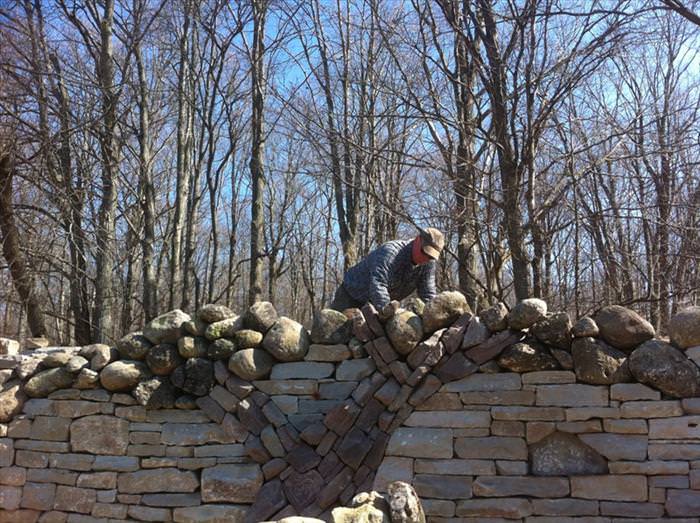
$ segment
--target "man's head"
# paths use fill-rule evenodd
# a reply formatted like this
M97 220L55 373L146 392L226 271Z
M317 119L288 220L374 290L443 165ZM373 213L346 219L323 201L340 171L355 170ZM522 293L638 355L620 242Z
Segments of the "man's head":
M430 262L432 260L437 260L444 246L444 236L439 230L429 227L430 228L421 229L419 234L414 241L413 246L413 262L418 265Z

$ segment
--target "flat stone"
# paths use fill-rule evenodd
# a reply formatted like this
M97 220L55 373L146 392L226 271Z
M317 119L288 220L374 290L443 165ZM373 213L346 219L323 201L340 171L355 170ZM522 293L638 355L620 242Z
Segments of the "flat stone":
M309 350L304 358L305 361L326 362L338 362L343 361L351 357L350 351L348 346L344 344L327 345L315 344L311 344Z
M311 380L272 380L268 381L254 381L253 384L257 389L267 394L272 395L316 395L318 392L318 382Z
M621 420L608 419L603 420L605 432L616 433L643 434L648 434L648 428L646 420L630 419Z
M610 474L641 474L649 476L662 475L687 475L689 471L689 466L687 462L683 461L620 461L609 464Z
M435 411L453 411L462 410L463 406L458 393L446 393L438 392L416 407L416 410Z
M444 476L450 476L454 475L463 476L487 476L496 474L495 461L483 459L454 459L419 459L415 460L414 469L416 474L430 474Z
M412 413L404 423L405 426L412 427L462 428L470 428L489 427L492 419L487 411L462 411L458 412L438 411L417 411Z
M173 512L173 521L177 523L216 523L220 522L241 523L243 522L248 510L248 506L244 505L238 505L218 504L216 505L203 505L196 507L175 508Z
M454 450L456 455L461 458L474 459L507 459L520 460L527 459L528 454L526 442L522 438L493 436L482 438L456 438L454 445Z
M536 396L536 405L541 406L555 406L570 407L593 406L608 406L609 402L609 391L608 387L579 384L567 384L563 385L541 385L537 387Z
M58 486L56 492L56 498L53 509L59 510L77 512L86 514L90 514L96 502L96 491L92 489L88 489L65 486Z
M171 520L171 510L166 508L158 508L135 505L129 505L127 514L129 517L139 521L154 521L154 522Z
M452 431L448 429L424 428L399 428L392 435L387 448L387 455L426 458L451 458L453 454L452 449Z
M146 494L141 497L141 503L147 506L164 507L182 507L197 506L201 504L200 494L197 492L193 493L172 493L166 494L162 493L152 494Z
M99 472L95 473L83 473L78 476L76 486L84 488L107 489L112 489L116 488L117 474L114 472Z
M270 377L271 380L306 379L321 379L330 377L336 369L332 363L310 362L301 362L279 363L273 366Z
M674 418L669 418L653 419L649 420L649 437L652 439L696 439L700 437L700 416L681 416Z
M15 467L2 465L3 471L2 475L0 478L0 484L4 485L13 486L21 486L26 483L27 475L27 469L20 467ZM32 470L43 470L41 469L29 469Z
M619 407L575 407L566 409L566 421L583 421L594 418L599 418L603 419L607 418L612 419L616 419L620 418L620 411Z
M343 400L349 397L357 387L358 382L331 382L327 383L321 383L319 387L319 399L324 400L324 399Z
M496 406L491 409L491 414L494 420L511 421L563 421L565 418L565 410L560 407L553 407L503 406L505 407Z
M535 401L535 392L530 390L515 390L507 391L479 392L463 392L458 395L464 405L482 405L511 406L523 405L526 406L534 405Z
M444 383L447 383L462 379L474 373L478 370L478 366L469 360L460 352L457 352L443 359L443 363L437 365L434 370L435 375Z
M490 337L491 333L480 317L474 315L470 320L467 326L462 340L460 346L463 351L481 344L485 342Z
M73 451L78 452L87 452L95 454L107 454L116 455L125 454L128 444L129 423L125 420L109 416L101 416L97 415L80 418L72 422L70 429L70 440Z
M252 503L263 482L263 475L258 465L240 464L233 464L229 465L220 465L202 470L201 490L202 502L222 502Z
M482 343L472 348L466 350L465 355L472 361L480 365L484 364L494 359L506 348L520 341L525 337L523 333L519 331L512 331L508 330L497 333Z
M233 443L237 440L232 437L219 425L215 423L166 423L162 425L162 434L160 440L163 444L170 445L203 445L209 443Z
M500 373L495 375L473 374L463 379L446 384L443 389L444 392L461 392L484 391L521 390L521 379L519 374L515 373Z
M497 498L492 499L476 499L462 500L457 503L456 512L457 517L474 518L472 521L496 521L500 522L500 519L487 519L490 518L507 518L503 521L526 518L532 514L532 506L530 500L519 498ZM471 521L467 518L465 521Z
M660 392L640 383L618 383L612 385L610 389L610 399L620 401L654 400L659 400L661 396Z
M571 496L579 498L618 501L647 501L647 480L646 476L638 475L597 475L595 476L574 476L570 478L571 486Z
M532 499L532 505L534 513L538 515L549 516L594 516L598 514L599 508L597 501L574 499L569 498L567 499Z
M68 418L40 416L36 416L33 421L30 436L31 439L52 441L64 441L68 439L70 425L72 421Z
M561 384L576 383L576 376L574 372L563 370L547 370L545 371L537 371L525 373L521 376L523 386L524 385L555 384Z
M445 476L425 474L417 474L413 480L413 485L418 495L422 498L426 498L456 500L472 498L472 478L467 476Z
M374 361L369 358L365 359L357 359L342 361L338 367L337 367L335 376L337 381L359 381L373 373L376 367Z
M95 459L92 465L92 470L103 471L130 472L138 470L139 464L139 460L137 457L127 456L109 456L103 455L101 456L95 456Z
M253 505L251 506L247 516L247 521L260 521L267 520L287 505L287 499L284 494L280 480L274 480L263 485Z
M520 496L543 498L552 498L565 497L569 495L569 479L561 478L531 477L532 476L512 477L490 476L492 477L480 477L475 480L472 488L475 496L482 497L497 497Z
M14 487L0 487L0 491L5 495L1 498L9 497L9 499L5 499L3 504L9 503L13 506L16 498L18 502L15 506L5 507L10 510L21 507L31 509L47 511L52 509L54 504L56 491L56 485L47 483L26 483L22 489ZM21 503L16 497L21 491Z
M658 444L650 444L649 446L648 455L650 460L695 460L700 459L700 444L678 443L674 444L664 443Z
M620 409L622 418L654 418L675 417L682 416L684 413L680 401L628 401L623 403Z
M118 490L120 493L133 494L139 494L157 492L194 492L200 485L199 479L195 473L190 471L181 471L171 468L162 468L160 469L141 470L134 472L123 473L118 476ZM219 467L214 467L203 472L202 484L204 485L204 475L208 471Z
M386 456L378 469L373 483L372 490L385 492L389 483L396 481L413 482L413 459L401 457Z
M646 435L638 435L594 433L587 434L579 434L579 438L586 444L611 461L631 460L636 461L642 461L646 459L648 446L648 439Z

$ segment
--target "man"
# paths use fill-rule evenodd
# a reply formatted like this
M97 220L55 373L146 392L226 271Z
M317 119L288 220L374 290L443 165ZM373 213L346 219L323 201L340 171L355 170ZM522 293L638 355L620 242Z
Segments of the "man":
M379 311L393 300L401 300L416 290L419 297L426 302L432 299L436 294L435 276L436 272L436 262L444 246L444 235L435 228L421 229L417 238L410 240L396 240L385 243L373 251L366 257L348 270L341 285L337 290L331 308L340 311L354 307L360 307L370 301Z

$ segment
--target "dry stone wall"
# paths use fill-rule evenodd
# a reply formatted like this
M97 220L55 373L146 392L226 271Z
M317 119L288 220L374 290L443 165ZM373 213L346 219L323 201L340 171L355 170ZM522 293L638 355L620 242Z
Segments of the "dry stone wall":
M320 311L310 333L291 319L280 317L269 302L257 304L240 316L222 306L206 306L192 317L180 311L169 312L111 346L40 349L29 354L0 357L0 521L293 521L298 514L310 521L351 521L352 516L333 507L349 504L358 493L384 489L391 480L411 482L423 502L428 521L615 521L656 520L697 521L700 516L700 396L700 307L683 311L671 321L671 343L656 339L653 327L629 309L610 307L572 324L567 315L548 313L542 300L524 300L509 311L500 304L473 316L460 293L447 291L425 306L415 299L383 310Z

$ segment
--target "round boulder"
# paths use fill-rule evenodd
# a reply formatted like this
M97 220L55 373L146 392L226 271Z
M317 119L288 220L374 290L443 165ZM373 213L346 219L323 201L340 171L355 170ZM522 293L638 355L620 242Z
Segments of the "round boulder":
M196 314L197 318L206 323L213 323L227 319L236 316L235 312L225 305L213 304L206 304L199 309Z
M599 334L599 330L598 326L593 318L589 317L583 317L577 321L574 325L572 329L572 334L575 338L592 337L597 337Z
M466 312L471 312L470 308L465 297L461 292L455 291L445 291L440 293L427 303L422 315L423 329L426 334L430 334L441 328L450 326L462 315Z
M245 326L250 329L259 331L264 334L269 330L278 319L278 314L272 303L264 301L253 303L245 313Z
M151 376L151 373L147 365L140 361L126 360L118 360L107 365L100 373L100 382L103 388L112 392L124 392L131 391L141 380Z
M334 345L337 344L346 344L349 340L352 334L352 322L345 314L331 309L323 309L314 315L313 323L311 333L311 339L313 343Z
M177 409L186 410L194 410L198 408L195 397L188 395L182 395L177 397L175 401L174 407Z
M550 346L565 350L569 350L571 346L571 332L572 324L568 314L564 312L559 313L548 314L546 318L542 319L532 326L531 333L540 341Z
M208 323L204 322L197 317L195 319L188 321L183 324L183 331L187 334L194 336L200 337L205 335L205 331L209 325Z
M54 368L59 367L65 366L68 362L75 354L75 352L71 350L56 350L47 354L42 361L42 364L46 367Z
M263 336L260 332L250 329L242 329L234 333L233 340L237 348L240 349L257 348L262 342Z
M268 376L274 364L274 360L270 354L262 349L250 348L238 351L229 359L228 366L229 370L242 379L250 381L262 379Z
M632 381L627 359L627 354L608 345L604 342L591 337L577 338L573 341L571 351L574 363L574 368L577 379L582 382L599 385L608 385Z
M176 391L169 379L161 377L156 377L140 382L133 391L132 394L139 404L149 409L173 408L176 396Z
M425 303L418 297L411 297L403 300L402 303L402 308L410 311L418 315L422 315L425 309Z
M99 382L99 373L93 370L86 367L81 370L78 374L73 385L74 388L79 389L91 389L96 387Z
M700 306L683 309L672 317L669 323L669 333L671 341L674 345L681 349L685 349L696 346L700 346Z
M21 411L27 397L22 389L19 381L13 381L5 383L0 393L0 423L8 423Z
M308 351L310 343L310 338L308 333L302 325L295 321L286 317L282 316L272 325L263 338L262 346L266 350L274 357L280 361L286 362L302 360Z
M628 358L630 371L637 380L659 390L667 395L679 398L693 397L700 395L700 370L697 365L687 358L684 353L667 343L660 340L650 340L645 342L632 352Z
M85 367L89 366L89 361L85 358L81 356L74 356L66 363L65 368L69 373L75 374L81 371Z
M508 327L507 317L508 315L508 311L506 307L503 303L500 302L480 312L479 316L481 321L488 329L492 333L503 331Z
M223 360L228 358L236 351L236 347L234 343L230 340L223 338L219 338L209 345L207 356L212 360Z
M150 350L146 358L146 362L151 370L156 375L169 375L177 366L181 365L183 361L179 354L175 345L167 344L163 343L155 346Z
M36 374L25 383L24 390L28 396L36 398L45 397L54 391L70 387L73 381L73 374L63 367L58 367L45 370Z
M233 336L235 332L243 328L243 318L241 317L235 316L230 318L210 324L205 330L204 335L208 340L214 340L225 337L229 338Z
M143 329L143 334L148 340L154 344L168 343L175 344L179 338L184 334L183 324L191 320L189 315L178 309L176 309L159 316L150 321Z
M177 348L178 346L178 353L184 358L191 358L206 357L209 346L209 342L206 338L199 336L194 337L192 336L183 336L178 341Z
M512 329L519 330L527 329L546 317L547 313L547 304L543 300L536 298L523 299L515 305L507 315L507 322Z
M636 347L646 341L654 337L655 333L653 326L634 311L618 305L603 307L595 316L594 319L600 331L600 336L609 344L619 349L628 351Z
M119 340L115 345L122 359L137 360L143 360L153 344L140 332L136 332L128 334Z
M189 358L185 363L174 370L170 377L171 382L177 387L190 394L197 396L203 396L207 394L213 385L214 379L214 367L211 361L203 358Z
M546 347L534 340L529 340L526 342L517 343L506 348L501 354L497 361L499 366L508 370L519 373L548 370L555 370L560 368L556 359L551 355Z
M385 328L387 335L395 349L399 353L405 355L409 354L421 340L423 337L423 322L420 316L409 310L401 310L388 321Z

